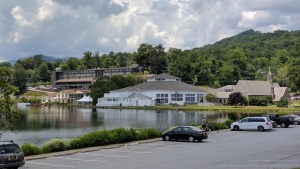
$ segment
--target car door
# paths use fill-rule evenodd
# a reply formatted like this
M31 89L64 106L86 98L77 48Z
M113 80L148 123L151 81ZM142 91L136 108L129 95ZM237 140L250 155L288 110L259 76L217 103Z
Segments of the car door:
M181 133L179 137L180 137L180 139L184 140L188 140L190 134L190 130L192 130L188 127L183 127Z
M171 134L170 135L172 139L177 139L175 140L180 139L182 130L182 127L178 127L174 129L173 129Z
M240 130L241 128L243 130L244 128L244 130L249 128L248 124L249 126L248 119L249 118L246 118L242 119L239 123Z

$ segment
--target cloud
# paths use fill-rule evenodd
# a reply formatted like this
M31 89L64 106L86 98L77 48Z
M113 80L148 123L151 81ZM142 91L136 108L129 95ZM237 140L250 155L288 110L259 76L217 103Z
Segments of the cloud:
M11 0L1 4L0 9L0 60L11 60L20 58L37 53L59 57L72 56L81 58L86 51L99 51L101 54L111 52L135 52L141 43L149 43L154 46L162 43L167 51L169 47L185 49L190 49L212 43L222 39L239 33L248 29L252 29L264 32L271 32L279 29L294 30L299 29L300 11L299 13L300 3L296 0L254 0L250 1L244 0L211 0L207 1L191 0L101 0L97 1L91 0L46 0L42 1L38 0L31 0L23 1Z

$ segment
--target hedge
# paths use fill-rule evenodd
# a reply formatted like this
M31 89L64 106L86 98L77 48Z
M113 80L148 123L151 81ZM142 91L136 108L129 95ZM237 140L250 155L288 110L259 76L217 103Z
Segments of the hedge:
M56 138L48 141L39 147L35 145L27 144L22 144L21 148L26 156L41 154L68 150L72 149L76 149L88 147L98 146L102 146L110 144L121 143L146 139L156 138L161 136L162 132L156 129L150 128L137 130L132 128L127 129L123 128L117 128L119 129L107 130L105 129L89 133L85 135L72 139L62 139Z

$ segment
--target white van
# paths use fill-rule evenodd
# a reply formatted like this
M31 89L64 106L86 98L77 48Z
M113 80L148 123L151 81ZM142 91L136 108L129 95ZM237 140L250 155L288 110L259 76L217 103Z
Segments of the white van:
M237 131L240 130L257 130L261 131L270 130L273 128L272 121L267 117L247 117L242 119L238 122L233 122L231 125L231 130Z

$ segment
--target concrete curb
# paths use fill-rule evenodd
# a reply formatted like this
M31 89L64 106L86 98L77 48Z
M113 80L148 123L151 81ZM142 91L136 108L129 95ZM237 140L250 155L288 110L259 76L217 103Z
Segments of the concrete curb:
M152 139L135 141L124 143L108 145L104 146L90 147L86 148L69 150L65 151L50 153L37 155L27 156L26 155L25 160L31 160L40 159L44 158L61 156L74 154L77 153L83 153L87 152L96 151L103 149L109 149L116 148L124 146L131 146L135 145L148 143L160 141L162 140L161 137L160 138L156 138ZM230 129L225 129L223 130L213 131L212 130L210 134L225 132L230 131Z

